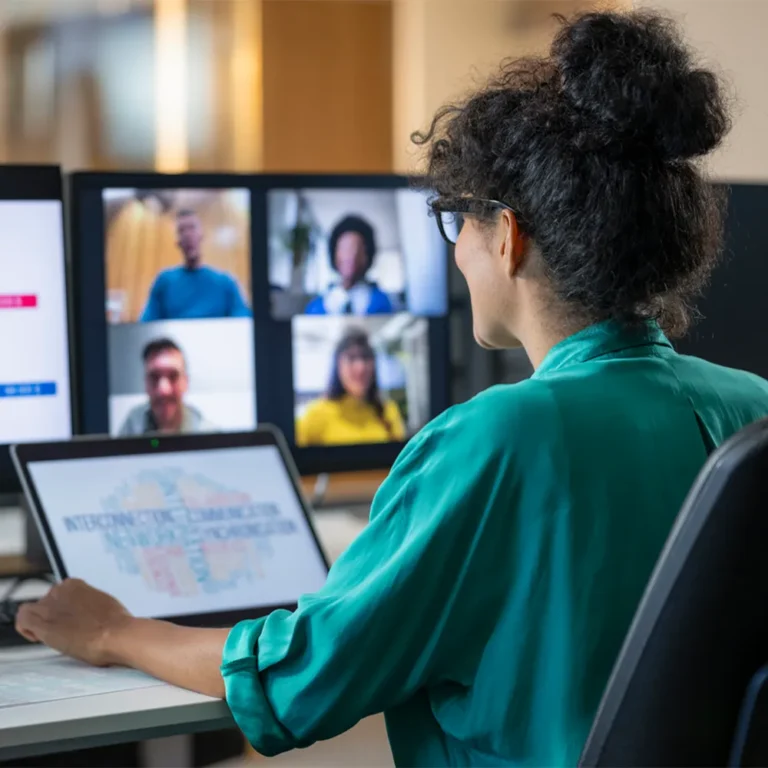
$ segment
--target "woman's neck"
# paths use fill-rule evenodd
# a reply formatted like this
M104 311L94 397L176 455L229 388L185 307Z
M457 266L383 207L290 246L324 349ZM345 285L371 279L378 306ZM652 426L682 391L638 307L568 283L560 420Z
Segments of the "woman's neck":
M568 335L537 333L528 334L525 340L520 339L522 345L534 369L538 369L545 358L552 348L565 339Z
M567 338L584 329L589 323L580 318L574 318L572 313L557 308L552 301L546 302L540 296L537 301L531 303L530 309L517 330L516 335L524 349L534 369L538 369L545 358L552 348Z
M364 397L359 397L350 393L345 391L341 398L342 399L355 404L363 405L368 404L368 400Z
M363 278L353 277L355 278L348 278L342 279L341 284L346 291L350 290L362 282L363 282Z

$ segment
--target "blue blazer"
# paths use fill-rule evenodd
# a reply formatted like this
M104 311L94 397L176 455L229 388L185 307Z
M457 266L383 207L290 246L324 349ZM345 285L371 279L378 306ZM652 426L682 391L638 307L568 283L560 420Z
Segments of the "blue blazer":
M385 314L391 314L393 311L393 306L388 296L379 288L375 284L371 284L371 294L369 304L365 313L366 315ZM327 315L323 296L318 296L309 302L305 310L305 314L310 315Z

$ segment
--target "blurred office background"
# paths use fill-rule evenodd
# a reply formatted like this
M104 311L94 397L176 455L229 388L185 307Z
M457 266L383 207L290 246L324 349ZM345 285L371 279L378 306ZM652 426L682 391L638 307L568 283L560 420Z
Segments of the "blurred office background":
M428 124L431 114L444 100L461 95L506 56L544 52L555 28L552 13L570 13L596 4L571 0L81 0L1 0L0 5L0 162L60 162L66 169L199 171L375 172L412 171L417 165L408 134ZM495 381L514 381L530 373L521 351L492 356L474 349L466 290L458 274L453 277L455 399L461 400ZM601 6L628 4L602 1Z
M544 53L556 28L555 13L569 14L592 7L633 7L630 0L105 0L1 0L0 5L0 162L58 162L68 169L152 169L168 171L404 172L418 167L409 138L411 131L427 126L436 108L486 77L504 57ZM768 59L760 36L768 20L768 4L762 0L654 0L650 3L682 19L688 36L734 84L739 117L729 141L714 161L713 176L727 180L766 180L768 172L762 141L768 127L768 96L760 76ZM458 274L452 275L454 395L458 401L497 381L515 381L531 371L521 350L494 355L478 351L473 344L466 291Z
M628 0L227 0L0 0L0 162L59 162L67 169L152 169L164 171L408 172L417 167L408 134L427 125L434 110L492 72L501 59L545 52L556 28L553 13L569 14L592 7L627 8L644 3ZM763 42L768 20L766 0L651 0L650 4L681 19L688 38L733 85L737 118L727 144L718 152L709 170L716 181L768 181L768 156L763 147L768 128L768 92L763 83L768 54ZM491 383L522 379L531 371L521 350L489 354L473 345L467 293L457 273L452 276L454 398L460 401ZM359 725L351 738L277 760L276 765L391 765L380 718Z
M0 0L0 162L58 162L68 169L112 169L370 172L411 171L418 166L408 134L427 125L436 108L490 73L502 58L545 52L556 26L553 13L567 14L592 7L632 7L630 0L176 0ZM651 0L651 4L682 19L688 36L734 84L738 118L728 143L717 156L711 171L718 180L766 180L768 172L762 140L768 130L768 96L760 77L768 58L760 36L768 21L768 3L763 0ZM454 395L458 401L496 381L515 381L531 371L521 350L494 355L478 351L473 344L467 296L459 275L452 275Z

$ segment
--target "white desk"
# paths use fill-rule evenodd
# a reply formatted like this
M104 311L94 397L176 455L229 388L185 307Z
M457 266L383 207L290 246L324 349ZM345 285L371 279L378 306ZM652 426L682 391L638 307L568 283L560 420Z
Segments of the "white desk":
M0 760L10 760L106 745L146 740L232 727L233 722L226 703L169 686L162 686L9 708L0 710Z
M169 686L163 686L0 709L0 761L4 761L92 747L154 739L233 727L233 721L225 703ZM335 560L365 526L365 521L346 512L329 510L317 513L314 520L318 534L330 560ZM41 649L0 650L0 676L4 663L49 652ZM8 532L14 530L19 535L24 530L17 519L6 518L2 531L6 533L5 550L14 553L7 539ZM30 583L17 597L24 599L35 586ZM0 512L0 520L3 514L18 518L19 512ZM172 761L165 752L161 764L169 765ZM23 541L18 541L18 551L23 547Z

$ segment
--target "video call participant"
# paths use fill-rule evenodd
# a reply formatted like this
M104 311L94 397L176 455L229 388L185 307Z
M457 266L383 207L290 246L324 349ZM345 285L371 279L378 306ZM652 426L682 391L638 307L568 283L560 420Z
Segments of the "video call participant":
M405 427L397 404L392 400L382 401L377 384L375 353L365 332L361 330L351 330L343 337L335 349L331 381L326 396L310 404L296 426L296 438L298 446L322 446L395 442L402 442L405 437Z
M330 287L324 296L315 297L308 305L304 313L312 315L337 315L341 314L358 315L388 314L393 312L393 306L388 296L373 282L366 280L367 273L371 269L376 252L376 241L373 227L365 220L358 216L347 216L336 224L331 233L329 240L329 255L332 269L340 276L340 282Z
M148 404L138 406L130 412L119 432L119 436L131 436L157 432L168 433L216 432L216 427L205 419L197 409L184 403L183 399L188 389L189 381L183 352L175 342L166 337L149 342L142 352L146 392L149 398Z
M176 215L177 245L183 257L183 265L162 271L156 278L151 288L148 301L140 319L144 322L187 319L207 319L251 316L251 312L234 277L226 273L204 265L201 247L204 237L202 226L197 214L190 210L180 210Z

